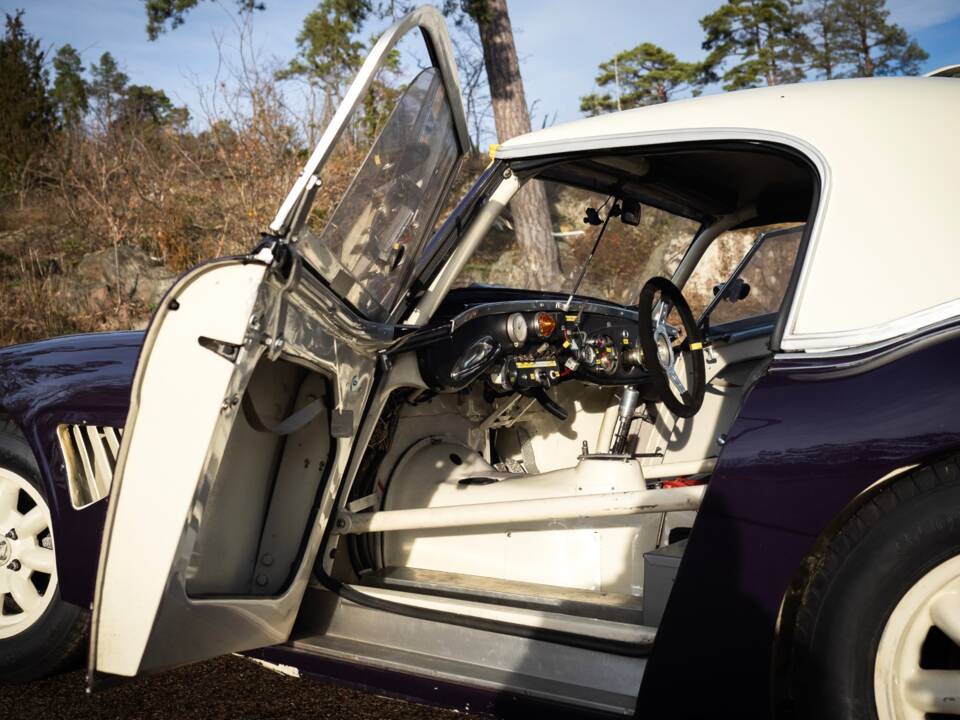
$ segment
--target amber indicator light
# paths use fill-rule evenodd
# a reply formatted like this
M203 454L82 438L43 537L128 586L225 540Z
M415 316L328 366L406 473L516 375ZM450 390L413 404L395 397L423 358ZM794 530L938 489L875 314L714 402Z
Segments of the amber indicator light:
M537 332L540 337L548 337L553 334L557 327L557 322L556 317L552 314L544 312L540 312L536 316L535 320Z

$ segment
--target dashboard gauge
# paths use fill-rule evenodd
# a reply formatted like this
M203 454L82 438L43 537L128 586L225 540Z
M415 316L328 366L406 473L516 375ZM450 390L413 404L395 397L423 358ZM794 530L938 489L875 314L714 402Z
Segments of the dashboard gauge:
M487 366L500 352L499 346L492 337L486 336L474 342L463 354L453 366L450 372L451 380L455 383L460 383L471 378Z
M523 314L518 312L510 315L507 319L507 334L511 342L516 346L520 346L526 341L528 333L528 327L526 319Z
M597 353L592 345L586 345L581 352L581 359L588 367L592 367L596 361Z
M597 339L596 345L597 351L597 357L595 363L596 368L605 374L612 374L616 371L618 364L618 355L616 347L613 340L608 336L602 336Z
M549 337L553 334L557 327L557 320L555 315L547 312L538 312L535 318L535 326L537 334L543 338Z
M617 371L618 362L618 358L615 352L605 351L599 356L597 364L599 370L606 374L612 374Z
M594 372L611 375L615 373L619 365L619 351L611 337L605 335L601 335L589 339L581 351L579 359Z

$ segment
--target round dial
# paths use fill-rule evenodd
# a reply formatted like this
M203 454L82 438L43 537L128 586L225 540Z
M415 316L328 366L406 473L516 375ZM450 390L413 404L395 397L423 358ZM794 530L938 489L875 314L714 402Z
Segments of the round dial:
M589 366L593 366L596 359L596 352L592 345L586 345L581 352L581 360Z
M597 339L597 356L595 364L598 370L607 374L612 374L617 370L618 361L615 344L610 336L602 336Z
M601 335L589 339L581 350L580 359L586 366L594 372L604 374L613 374L617 369L619 362L616 345L610 337L605 335Z
M521 345L526 341L528 333L528 327L526 319L522 313L514 313L507 317L507 334L512 343L517 346Z

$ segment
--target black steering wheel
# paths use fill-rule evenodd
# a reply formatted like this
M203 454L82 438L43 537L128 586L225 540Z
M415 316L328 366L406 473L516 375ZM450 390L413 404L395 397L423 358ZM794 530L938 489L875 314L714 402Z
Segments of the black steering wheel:
M701 335L690 308L680 291L670 280L662 277L655 277L648 280L641 291L638 301L639 323L639 341L643 356L643 364L649 374L651 383L666 408L679 417L692 417L702 406L705 388L705 368ZM682 328L670 324L666 321L674 309L679 316ZM677 369L677 360L682 357L687 379L686 384Z

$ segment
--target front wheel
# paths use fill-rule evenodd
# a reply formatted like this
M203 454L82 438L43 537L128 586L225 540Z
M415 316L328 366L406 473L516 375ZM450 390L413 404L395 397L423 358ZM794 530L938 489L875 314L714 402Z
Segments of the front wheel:
M960 465L955 457L904 474L872 497L826 542L812 560L814 570L802 593L792 633L787 673L788 709L783 715L801 718L860 720L920 720L960 714Z
M22 682L48 675L71 666L81 653L86 639L88 613L63 601L59 593L54 544L49 506L41 490L39 475L32 453L23 438L7 425L0 428L0 684Z

